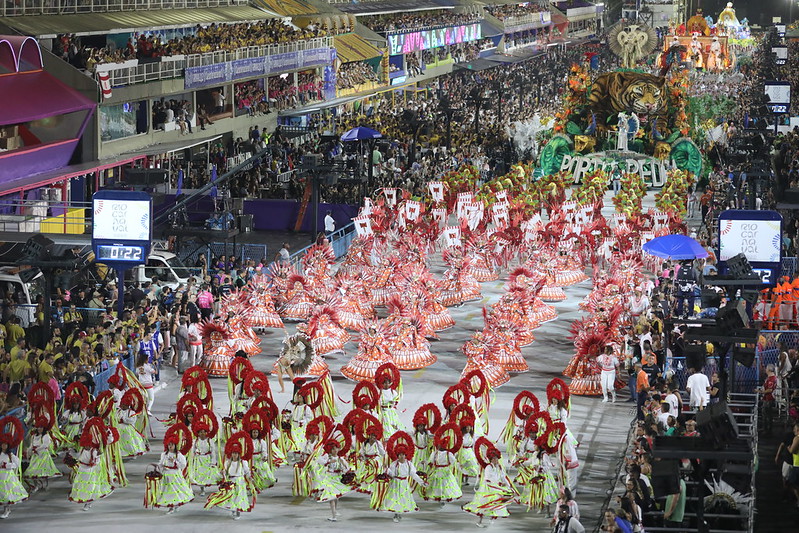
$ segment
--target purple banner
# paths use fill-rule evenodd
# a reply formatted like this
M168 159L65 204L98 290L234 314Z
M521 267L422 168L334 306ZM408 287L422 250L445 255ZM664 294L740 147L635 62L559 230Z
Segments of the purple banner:
M187 89L211 85L218 85L231 80L228 70L229 62L211 65L195 67L185 69L184 82L184 87Z
M232 66L231 76L233 80L264 75L264 59L262 56L257 58L248 58L237 60L231 62Z
M299 53L295 52L284 53L268 56L266 66L266 74L275 74L293 70L296 70L300 65L300 60Z
M336 56L335 48L317 48L300 52L291 52L260 57L243 59L211 65L186 68L184 78L184 89L191 89L216 85L248 78L282 73L307 67L317 67L332 64Z

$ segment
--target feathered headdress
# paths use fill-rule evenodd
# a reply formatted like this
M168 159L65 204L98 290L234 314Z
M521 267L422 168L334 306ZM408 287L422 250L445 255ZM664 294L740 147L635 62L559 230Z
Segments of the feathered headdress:
M42 428L46 430L44 431L48 431L54 426L55 417L43 414L36 417L33 421L33 427L38 428Z
M76 381L69 384L66 389L64 395L65 407L70 408L77 403L80 410L85 410L89 402L89 392L87 387L80 381Z
M315 307L312 313L308 319L306 333L309 337L313 338L317 332L318 327L320 326L323 318L335 325L341 327L339 314L336 308L330 305L321 305Z
M460 449L463 440L460 428L454 424L448 424L443 425L435 432L434 441L434 446L438 449L443 449L452 453L456 453Z
M368 414L367 412L362 409L356 407L349 411L345 416L341 422L352 432L357 433L357 430L360 418Z
M5 416L0 421L0 443L6 443L10 450L18 447L22 441L25 435L24 427L21 421L17 417L11 416Z
M339 450L338 454L341 458L350 452L352 443L352 436L351 434L344 424L337 424L328 432L328 436L325 442L325 452L329 454L328 444L332 442L338 446Z
M144 399L140 391L135 388L131 388L124 393L120 401L120 408L132 410L137 414L141 414L146 406Z
M208 377L206 371L199 365L195 365L185 370L181 380L181 389L185 389L193 387L197 383Z
M400 384L400 373L398 368L391 362L386 362L378 367L375 372L375 382L378 388L385 388L384 383L387 379L390 380L389 388L396 391Z
M254 431L258 431L260 437L262 438L266 435L268 430L267 415L261 409L255 408L250 408L245 414L242 423L243 430L250 434Z
M461 378L461 382L473 397L481 397L488 391L488 382L483 372L479 368L471 371Z
M570 395L568 387L562 379L558 378L553 378L547 386L546 389L548 403L551 403L552 399L556 399L563 402L568 406Z
M480 465L484 468L489 464L492 457L501 457L501 453L493 443L488 438L481 436L476 439L474 446L475 457Z
M112 375L108 379L108 383L113 387L118 389L122 389L129 386L127 370L121 361L117 363L117 364Z
M355 386L352 393L353 405L358 408L366 410L372 410L376 409L379 401L380 394L375 384L370 381L360 381Z
M523 390L515 397L513 405L513 412L518 419L524 419L540 411L540 405L538 400L534 394L527 390Z
M113 393L109 390L105 390L100 393L93 402L89 405L88 410L105 419L109 417L113 411L114 407L114 400Z
M28 402L30 406L51 405L55 402L55 397L53 391L46 382L35 382L28 393Z
M247 373L244 382L244 393L249 397L256 397L265 396L271 398L272 396L271 389L266 374L260 371L252 371Z
M298 392L304 399L306 404L314 411L318 409L324 398L324 390L319 382L313 381L315 382L309 382L303 385Z
M191 431L186 425L180 422L169 427L165 433L163 441L165 451L168 451L168 443L175 443L177 451L184 455L188 454L192 446L193 439Z
M184 394L178 401L176 409L176 414L181 422L185 420L189 413L196 415L200 410L204 409L202 402L196 394L191 393L189 394Z
M390 459L393 461L397 460L398 454L403 453L408 460L412 460L415 452L415 447L414 442L410 435L403 431L396 431L389 439L386 444L386 451Z
M234 357L229 368L229 375L230 379L234 385L237 385L245 380L248 374L254 370L251 362L247 358L241 357Z
M213 439L217 435L219 427L218 419L212 411L205 409L201 409L195 416L191 428L195 436L199 434L200 431L205 430L209 439Z
M413 423L414 427L424 424L428 430L428 431L435 432L441 424L442 416L440 409L435 403L426 403L419 407L415 413L413 419Z
M251 406L251 410L253 408L262 410L267 418L267 423L272 426L279 415L279 409L272 399L266 396L260 396L254 400Z
M383 440L384 429L382 423L374 416L364 412L356 421L356 430L355 435L358 441L362 443L369 439L370 434L378 440Z
M106 426L103 421L99 416L95 416L88 419L81 433L79 444L82 448L99 448L109 442L109 439Z
M469 425L473 426L475 421L476 416L472 407L468 404L464 403L456 406L450 414L448 421L461 427L463 427L465 421L471 421Z
M456 406L468 402L471 395L465 385L461 382L449 387L443 396L442 402L445 408L449 408L451 406Z
M239 453L241 460L248 461L252 459L254 450L254 446L251 436L244 431L238 431L230 436L230 437L226 443L224 451L226 457L230 458L233 453Z
M323 438L331 431L335 424L333 419L324 415L320 415L311 420L307 425L305 433L306 435L306 439L309 439L311 435L316 435Z

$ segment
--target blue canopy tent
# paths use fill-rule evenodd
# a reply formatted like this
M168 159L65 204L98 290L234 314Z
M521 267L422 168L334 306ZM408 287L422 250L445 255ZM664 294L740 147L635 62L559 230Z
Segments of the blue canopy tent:
M688 260L708 257L709 253L696 240L684 235L668 235L654 238L648 242L643 244L642 249L646 252L660 258L676 260Z
M347 131L341 135L340 140L343 142L349 142L382 138L382 134L373 129L361 126L358 126Z

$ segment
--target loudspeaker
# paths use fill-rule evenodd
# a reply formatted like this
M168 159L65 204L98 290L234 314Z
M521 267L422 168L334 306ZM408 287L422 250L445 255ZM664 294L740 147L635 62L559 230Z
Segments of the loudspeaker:
M20 279L22 283L28 283L31 281L41 272L39 268L35 267L20 270L18 274Z
M661 459L652 463L651 483L653 492L653 497L656 499L680 492L679 479L679 461L675 459Z
M686 364L687 368L693 368L699 370L703 368L705 364L707 351L704 343L700 344L686 344L684 348L684 353L686 360Z
M790 204L799 204L799 189L786 189L783 194L783 202Z
M719 307L721 300L721 295L713 289L706 289L704 287L701 291L701 304L702 308L714 307L717 308Z
M165 169L129 168L124 170L124 182L129 185L133 184L138 185L157 185L165 183L167 180L167 172Z
M735 302L729 302L723 307L719 308L716 318L717 325L724 333L733 334L738 330L748 328L749 319L746 310L745 302L739 301Z
M743 253L740 253L726 260L726 266L730 275L732 276L732 279L746 279L751 278L755 275L749 261Z
M726 402L719 402L702 411L698 411L696 415L697 426L702 438L713 442L717 447L721 447L725 444L738 439L738 426L733 415Z
M30 238L26 242L22 251L22 255L31 260L48 260L55 242L41 234L37 234Z
M754 344L733 344L733 359L746 367L751 368L755 362L756 349Z

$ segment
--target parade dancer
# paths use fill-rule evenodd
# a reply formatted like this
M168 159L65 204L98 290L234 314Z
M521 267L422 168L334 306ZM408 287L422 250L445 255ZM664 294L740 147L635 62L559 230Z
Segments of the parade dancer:
M251 466L253 485L259 493L264 490L273 487L277 481L274 474L274 467L272 461L271 445L272 435L268 420L268 416L263 409L252 408L244 415L243 426L244 430L249 434L253 442L253 456Z
M241 512L250 512L255 505L255 495L250 478L250 470L249 461L252 456L253 444L250 436L241 431L231 435L225 446L222 470L224 482L220 485L220 489L210 495L204 507L208 508L217 506L230 510L234 520L241 519ZM248 494L252 494L251 500Z
M508 507L519 496L501 463L501 454L494 444L484 437L479 437L475 445L475 455L482 468L481 474L473 500L461 507L465 511L477 515L479 519L476 525L482 528L487 527L497 519L509 516ZM489 517L491 521L488 525L483 523L484 517Z
M191 428L195 436L188 462L188 478L191 484L200 486L200 496L205 495L206 487L217 485L221 479L221 474L218 463L216 436L219 428L216 416L210 411L204 410L197 414Z
M432 450L434 436L434 432L440 427L442 416L437 404L427 403L419 407L413 417L413 424L415 429L412 437L415 448L415 453L416 463L420 465L426 465Z
M120 437L119 442L119 452L122 459L141 455L149 450L149 444L145 435L136 428L141 425L144 430L148 424L140 422L139 417L146 417L145 402L141 392L137 389L128 389L120 400L117 414Z
M446 502L456 500L462 496L461 486L456 475L459 471L455 454L460 448L462 444L462 436L459 428L453 424L445 424L436 431L434 442L435 449L432 453L428 463L429 467L428 474L428 486L423 492L424 499L438 501L443 509Z
M53 418L41 416L34 421L34 426L26 453L29 463L23 477L30 480L33 486L31 495L41 490L47 491L48 479L52 477L58 477L62 475L54 464L53 458L54 446L49 432L53 424Z
M86 409L89 403L89 393L87 388L81 381L76 381L67 386L64 395L64 400L63 405L67 408L60 414L60 425L62 433L66 439L62 446L69 447L77 451L79 447L78 443L82 430L87 418Z
M544 449L549 435L547 428L539 428L538 419L531 418L525 426L525 437L520 447L516 462L518 472L514 480L515 485L521 486L520 503L526 506L528 511L534 507L539 513L544 509L548 509L548 505L556 501L558 497L556 482L551 472L546 466L547 456Z
M386 455L386 451L381 441L383 437L383 428L381 422L370 415L364 414L356 422L356 438L361 445L357 456L358 460L355 479L357 492L371 494L378 474L380 473L383 459Z
M349 450L349 442L342 443L332 438L325 441L323 447L324 453L316 459L321 467L318 472L319 476L315 481L312 497L318 502L329 502L331 515L327 520L333 522L337 521L340 514L337 509L338 499L353 489L341 481L343 476L351 469L343 457Z
M168 507L167 514L172 514L181 506L192 501L194 497L189 480L186 476L187 460L185 455L192 447L192 439L190 430L184 425L179 423L169 428L164 436L164 451L161 455L158 465L159 470L163 476L160 481L158 495L151 506L159 508Z
M612 403L616 403L616 390L615 386L616 372L619 366L619 360L614 353L614 347L610 345L605 347L605 352L596 358L601 370L601 385L603 397L602 403L608 402L608 393L611 393Z
M0 419L0 505L4 506L0 518L5 519L9 517L12 505L22 502L28 498L28 494L20 481L21 464L14 450L18 449L24 436L24 429L20 420L12 415Z
M378 511L393 512L393 522L400 522L402 514L419 511L412 492L411 481L415 481L419 486L427 487L427 483L420 477L413 462L414 454L414 445L410 435L404 432L396 432L389 440L386 445L387 454L392 461L387 470L385 476L380 476L370 504L372 508Z
M108 445L110 440L108 429L100 417L92 417L87 421L80 438L79 442L81 449L75 465L77 469L69 496L69 500L76 503L84 503L83 510L89 511L94 501L109 496L114 490L111 481L111 476L109 460L104 450Z
M376 384L380 389L380 396L379 409L380 419L386 433L392 434L405 429L399 420L397 408L398 404L402 397L402 387L401 380L398 368L391 362L382 364L375 372L375 380Z

